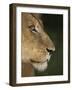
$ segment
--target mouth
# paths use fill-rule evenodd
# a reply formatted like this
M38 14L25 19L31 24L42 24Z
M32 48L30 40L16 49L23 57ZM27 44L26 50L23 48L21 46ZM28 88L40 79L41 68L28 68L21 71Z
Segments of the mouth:
M47 55L45 59L42 61L38 61L31 59L30 60L31 63L41 63L41 64L49 61L51 57L51 55Z
M47 62L48 60L48 59L44 61L35 61L31 59L31 62L34 63L42 63L40 64Z

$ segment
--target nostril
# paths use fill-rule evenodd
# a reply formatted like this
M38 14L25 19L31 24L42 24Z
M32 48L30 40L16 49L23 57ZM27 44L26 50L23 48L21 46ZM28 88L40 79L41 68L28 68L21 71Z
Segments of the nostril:
M53 52L53 50L46 48L46 49L51 55Z

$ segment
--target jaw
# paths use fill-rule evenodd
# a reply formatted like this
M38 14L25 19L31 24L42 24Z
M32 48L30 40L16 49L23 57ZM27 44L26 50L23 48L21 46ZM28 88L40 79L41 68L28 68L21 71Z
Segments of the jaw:
M26 59L28 58L24 59L23 63L24 62L25 63L29 63L37 70L41 72L46 70L48 66L48 63L51 57L51 55L49 55L45 56L44 58L41 58L43 59L38 61L31 59ZM26 61L25 62L25 60L26 60Z
M47 58L43 59L46 61L42 62L33 62L32 60L32 64L35 69L41 72L46 70L48 66L48 63L51 57L51 55L49 55L45 57Z

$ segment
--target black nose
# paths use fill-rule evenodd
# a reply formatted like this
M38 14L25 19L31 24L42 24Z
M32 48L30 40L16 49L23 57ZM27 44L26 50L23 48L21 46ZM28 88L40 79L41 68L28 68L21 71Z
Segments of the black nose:
M53 54L53 50L46 48L47 51L51 54Z

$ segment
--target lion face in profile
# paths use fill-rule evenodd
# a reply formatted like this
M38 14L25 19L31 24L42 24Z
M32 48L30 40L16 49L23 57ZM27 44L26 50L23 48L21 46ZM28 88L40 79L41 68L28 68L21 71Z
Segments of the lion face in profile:
M44 30L44 27L41 19L41 15L39 14L22 13L22 28L21 43L21 53L22 61L25 63L29 63L36 69L40 71L44 71L47 67L49 65L47 65L48 63L47 62L49 61L53 51L55 51L55 47L52 41L48 35Z

